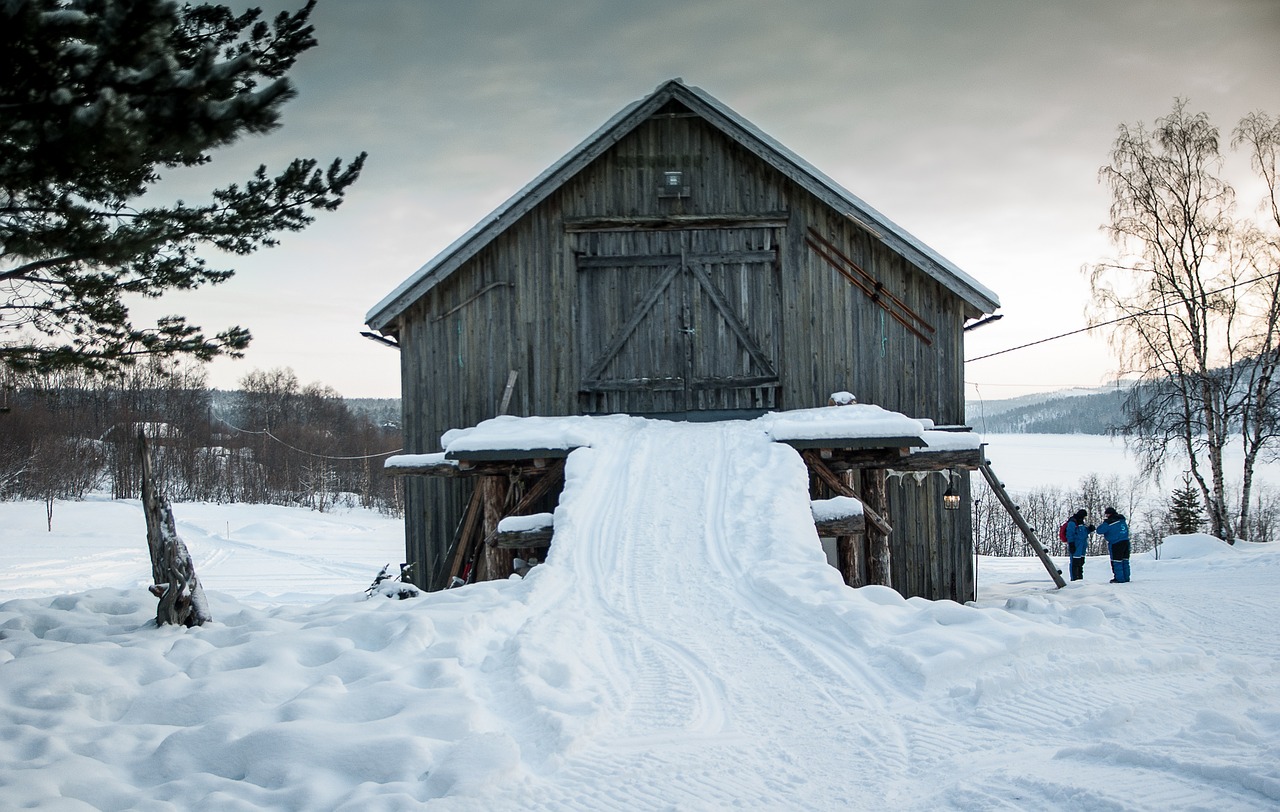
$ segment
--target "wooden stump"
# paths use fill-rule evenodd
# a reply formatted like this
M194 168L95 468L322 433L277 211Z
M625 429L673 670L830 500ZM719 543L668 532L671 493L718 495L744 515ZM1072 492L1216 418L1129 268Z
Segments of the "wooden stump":
M153 572L153 584L149 589L159 600L156 619L157 625L173 625L196 626L212 620L208 605L188 550L178 535L168 499L161 494L154 481L150 448L143 432L139 431L138 440L142 463L142 501L147 530L147 537Z

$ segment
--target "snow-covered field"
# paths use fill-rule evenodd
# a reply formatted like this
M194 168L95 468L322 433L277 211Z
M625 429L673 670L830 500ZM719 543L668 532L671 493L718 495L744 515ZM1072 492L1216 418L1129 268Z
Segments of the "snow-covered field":
M905 600L886 588L846 589L824 561L811 525L802 463L749 423L688 425L618 419L588 433L591 445L572 454L551 556L526 579L480 584L403 601L363 597L376 570L401 558L400 523L361 511L326 514L264 506L176 505L175 513L210 597L215 623L196 629L155 628L141 513L137 502L58 503L49 533L42 503L0 503L0 809L96 810L898 810L1268 810L1280 807L1280 548L1181 536L1133 562L1133 583L1111 586L1106 560L1088 560L1085 581L1057 591L1035 559L982 559L977 605ZM672 468L673 455L700 465Z

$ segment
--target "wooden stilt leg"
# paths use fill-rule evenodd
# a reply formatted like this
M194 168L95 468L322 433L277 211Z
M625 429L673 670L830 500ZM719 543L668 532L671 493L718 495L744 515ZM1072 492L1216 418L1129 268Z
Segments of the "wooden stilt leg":
M867 521L866 533L868 556L868 583L892 587L891 566L891 558L888 533L875 522ZM886 472L882 469L863 469L862 474L862 492L861 499L869 517L887 515L887 481Z
M483 521L481 538L489 538L496 530L498 523L503 518L508 485L505 478L500 476L484 476L479 486L482 490L481 500ZM511 555L509 551L502 550L491 545L484 544L480 554L479 569L475 581L505 578L510 574L511 562Z

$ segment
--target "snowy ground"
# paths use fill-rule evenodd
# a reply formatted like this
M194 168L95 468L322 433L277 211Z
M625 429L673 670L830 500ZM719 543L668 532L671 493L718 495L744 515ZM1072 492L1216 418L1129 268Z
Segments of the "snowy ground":
M177 518L210 595L216 623L196 629L155 628L137 503L58 503L50 535L41 503L0 504L0 808L135 810L413 810L753 810L1274 809L1280 806L1280 591L1280 548L1181 536L1133 562L1133 583L1111 586L1106 560L1090 559L1085 581L1057 591L1035 559L982 559L977 605L909 600L881 587L849 591L823 560L812 527L799 458L748 423L693 425L617 420L570 457L552 555L525 580L480 584L409 600L364 599L363 588L382 564L400 560L400 524L363 512L328 514L255 506L177 505ZM670 468L672 454L703 464Z

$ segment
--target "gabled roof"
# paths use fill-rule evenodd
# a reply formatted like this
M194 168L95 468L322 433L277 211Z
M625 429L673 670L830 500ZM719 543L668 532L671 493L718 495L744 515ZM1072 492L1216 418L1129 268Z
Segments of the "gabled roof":
M683 104L734 141L840 213L849 217L964 301L983 313L993 313L999 306L998 296L963 271L703 90L674 79L661 84L652 94L627 106L576 147L421 268L368 312L365 322L374 329L383 330L409 306L478 253L515 221L539 204L573 176L673 100Z

